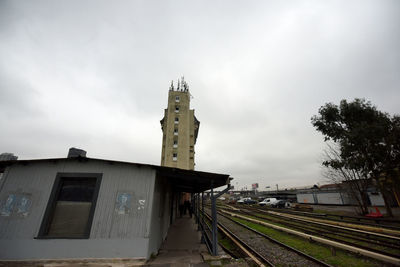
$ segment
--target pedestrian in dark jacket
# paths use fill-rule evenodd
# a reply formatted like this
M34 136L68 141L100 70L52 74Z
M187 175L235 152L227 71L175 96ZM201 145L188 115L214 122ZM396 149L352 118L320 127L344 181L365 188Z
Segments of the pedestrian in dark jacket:
M189 204L189 214L191 219L192 217L193 212L193 208L190 202Z
M189 211L190 203L188 200L185 200L184 203L184 213L182 214L186 215L186 212Z

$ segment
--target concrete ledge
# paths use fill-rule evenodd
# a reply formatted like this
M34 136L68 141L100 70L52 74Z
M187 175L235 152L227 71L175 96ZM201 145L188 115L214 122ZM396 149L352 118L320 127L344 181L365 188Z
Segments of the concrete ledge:
M44 240L34 239L0 239L0 260L18 260L22 261L50 259L54 260L73 259L141 259L147 257L149 238L136 238L132 239L48 239Z
M0 260L0 267L34 267L64 267L83 266L87 267L102 266L116 267L127 266L144 266L146 259L117 258L109 259L104 259L55 259L33 260Z

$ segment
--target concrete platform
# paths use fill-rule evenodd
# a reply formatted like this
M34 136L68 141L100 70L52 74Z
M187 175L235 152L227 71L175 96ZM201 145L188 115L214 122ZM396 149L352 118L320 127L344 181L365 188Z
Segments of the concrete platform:
M205 263L201 254L204 253L208 253L206 246L200 242L201 240L201 232L197 230L197 226L194 219L186 215L181 218L179 218L171 225L166 238L160 249L159 253L155 258L148 261L145 266L197 266L209 266L209 264Z

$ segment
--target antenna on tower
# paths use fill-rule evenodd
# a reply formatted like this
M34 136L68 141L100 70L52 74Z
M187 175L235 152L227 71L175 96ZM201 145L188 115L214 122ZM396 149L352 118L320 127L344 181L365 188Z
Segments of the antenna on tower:
M185 92L188 92L189 88L188 84L187 83L184 79L184 76L182 76L181 86L181 90Z
M183 91L184 87L184 78L182 75L180 83L180 91Z
M173 80L171 82L170 89L171 91L175 91L174 90Z

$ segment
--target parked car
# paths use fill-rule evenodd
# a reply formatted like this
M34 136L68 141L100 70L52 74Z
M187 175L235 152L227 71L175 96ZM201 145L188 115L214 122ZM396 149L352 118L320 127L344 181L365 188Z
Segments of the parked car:
M261 206L269 206L274 203L278 201L276 198L267 198L262 201L258 203Z
M244 204L244 200L246 199L242 198L236 201L238 202L235 203L240 204Z
M286 203L288 203L287 201L283 200L277 200L276 202L272 203L271 202L271 207L276 208L284 208L286 207Z
M251 199L252 198L243 198L239 200L235 203L242 204L253 204L257 203L256 201Z
M256 204L257 202L257 201L250 198L249 198L245 200L244 203L245 204L250 204L248 205L252 204Z

